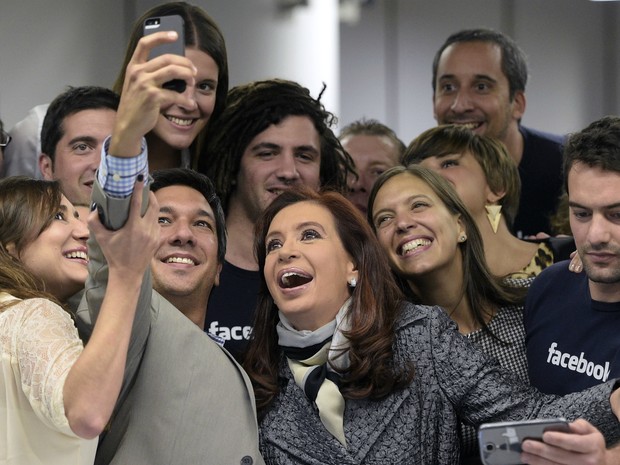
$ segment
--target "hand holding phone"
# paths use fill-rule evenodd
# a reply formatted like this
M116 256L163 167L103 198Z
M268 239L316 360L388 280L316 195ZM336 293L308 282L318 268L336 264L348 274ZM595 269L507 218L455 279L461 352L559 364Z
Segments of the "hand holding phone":
M157 32L164 31L173 31L177 32L177 39L173 42L162 44L155 47L150 51L148 59L150 60L161 55L168 54L175 54L180 56L184 56L185 49L184 28L184 22L181 16L177 15L154 17L146 19L143 26L143 36ZM186 81L179 79L174 79L163 84L163 88L175 91L181 93L185 91L186 87Z
M478 432L479 445L482 462L486 465L520 465L521 445L525 439L542 440L543 432L552 431L571 432L567 421L562 418L554 419L547 419L527 420L512 422L491 423L481 425Z

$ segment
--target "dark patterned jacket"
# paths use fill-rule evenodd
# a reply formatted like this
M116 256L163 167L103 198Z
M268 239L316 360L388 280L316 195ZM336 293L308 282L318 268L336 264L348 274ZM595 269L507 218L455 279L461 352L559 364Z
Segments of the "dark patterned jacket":
M433 464L456 464L459 460L458 417L473 424L496 421L563 416L570 419L584 417L601 429L610 441L620 438L620 424L611 411L609 400L614 382L599 385L589 390L564 397L546 396L525 385L513 374L506 371L462 336L441 308L406 304L396 328L395 361L400 364L414 360L415 376L408 388L394 392L381 400L347 400L344 416L344 430L347 442L346 448L325 429L314 407L295 383L285 361L281 365L281 391L260 424L260 447L267 464L388 464L392 465Z

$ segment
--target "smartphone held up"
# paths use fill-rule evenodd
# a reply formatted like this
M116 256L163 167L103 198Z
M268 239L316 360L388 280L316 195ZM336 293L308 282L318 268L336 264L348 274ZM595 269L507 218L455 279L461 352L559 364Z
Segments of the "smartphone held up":
M174 54L184 56L185 54L184 22L181 16L177 15L172 15L168 16L164 16L148 18L144 21L143 28L143 36L162 31L173 31L177 32L177 39L173 42L162 44L155 47L151 50L148 59L150 60L156 57L166 54ZM186 87L186 81L179 79L174 79L163 84L163 88L175 91L181 93L185 91Z

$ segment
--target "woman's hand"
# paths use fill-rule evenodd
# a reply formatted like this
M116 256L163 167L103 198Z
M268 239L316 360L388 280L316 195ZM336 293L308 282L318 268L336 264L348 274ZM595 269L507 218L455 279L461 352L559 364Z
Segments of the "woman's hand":
M195 107L196 103L189 93L181 93L163 88L163 84L174 79L180 79L187 82L189 86L193 86L197 70L188 58L172 54L167 54L148 60L150 50L156 46L177 40L177 33L173 31L155 33L142 37L138 43L133 55L127 66L120 103L108 153L121 157L134 157L141 152L141 138L155 127L162 108L167 108L175 104L191 109Z

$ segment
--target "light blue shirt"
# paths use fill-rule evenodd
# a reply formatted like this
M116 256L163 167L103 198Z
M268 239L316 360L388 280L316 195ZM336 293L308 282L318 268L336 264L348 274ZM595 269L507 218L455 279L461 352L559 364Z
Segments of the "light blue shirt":
M141 146L141 153L134 157L127 158L113 156L108 153L111 136L108 136L104 141L102 148L101 159L99 169L97 173L99 183L107 194L112 197L121 198L125 198L131 196L137 176L142 174L146 184L149 180L148 152L146 140L142 137Z

